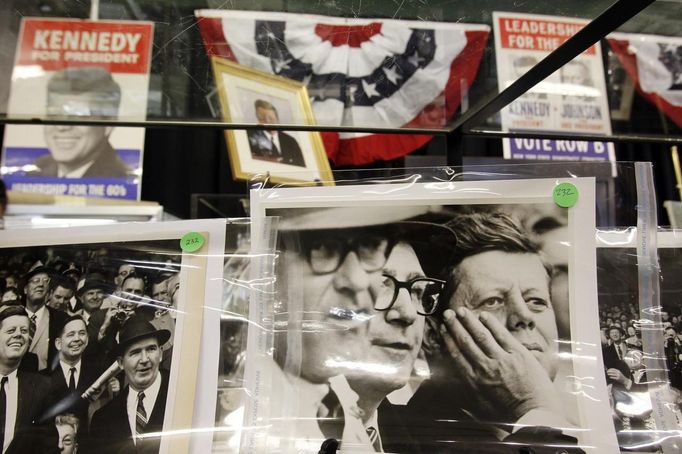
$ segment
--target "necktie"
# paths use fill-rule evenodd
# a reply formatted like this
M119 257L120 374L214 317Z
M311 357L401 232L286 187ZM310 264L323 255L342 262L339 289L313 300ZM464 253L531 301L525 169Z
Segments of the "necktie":
M273 134L270 136L271 146L271 151L273 155L278 156L280 155L280 152L278 148L275 143Z
M381 445L381 441L379 437L378 431L374 427L370 426L366 430L368 437L369 435L370 442L375 452L382 452Z
M2 451L4 444L5 435L4 430L5 432L6 411L7 403L5 387L9 378L3 376L0 385L0 451Z
M334 392L331 389L322 400L318 412L318 424L325 438L333 438L341 441L343 435L344 421L344 411L338 398Z
M619 358L620 359L622 359L622 353L621 346L617 344L616 347Z
M37 327L37 318L36 314L33 314L30 319L29 334L30 340L32 341L35 335Z
M136 415L136 425L135 436L137 440L142 435L147 424L147 415L143 403L145 396L144 392L140 392L138 395L138 399Z
M76 368L71 366L70 370L69 389L70 392L74 392L76 391L76 387L75 378Z

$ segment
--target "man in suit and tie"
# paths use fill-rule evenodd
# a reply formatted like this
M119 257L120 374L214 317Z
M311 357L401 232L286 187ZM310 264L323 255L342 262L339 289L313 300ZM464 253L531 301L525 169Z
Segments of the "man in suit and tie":
M90 438L95 451L99 454L125 454L129 453L150 454L159 452L160 437L144 437L149 433L157 433L162 431L168 390L168 374L164 371L160 371L159 366L162 354L161 346L170 338L170 332L166 330L157 330L147 321L134 315L125 324L119 334L119 342L116 348L117 360L124 372L128 386L114 399L94 414L91 425Z
M55 368L49 372L51 383L51 396L57 404L53 405L46 417L51 419L58 414L72 413L78 418L82 433L88 433L88 412L89 404L88 400L81 398L82 394L93 384L103 371L99 364L93 361L87 361L83 359L83 355L88 345L88 338L86 325L82 317L76 315L68 318L54 343L59 354L59 361Z
M621 369L620 365L623 361L628 350L624 337L625 332L621 327L614 325L609 327L608 335L609 343L603 350L603 358L604 364L607 370L612 368Z
M281 163L295 166L306 167L301 149L296 139L286 132L273 130L248 130L247 134L253 158ZM274 105L267 101L258 98L254 104L258 123L262 125L275 124L279 123L278 113Z
M58 357L54 342L67 316L66 314L46 306L50 281L51 268L39 266L30 271L24 278L25 282L26 308L30 322L30 336L32 340L30 345L29 352L36 354L38 358L38 370L44 370Z
M8 305L0 307L0 449L5 454L15 454L46 452L45 446L56 445L56 434L46 425L37 425L33 422L38 420L48 403L49 395L49 379L36 373L19 370L19 365L29 346L29 319L24 308L19 305Z
M108 126L81 125L44 125L44 137L50 153L37 158L33 164L36 168L30 175L66 178L100 177L119 178L134 176L133 170L122 160L109 141L113 128ZM120 86L106 69L95 67L71 67L54 73L48 82L47 93L47 116L69 117L83 115L110 120L117 119L121 96Z
M411 223L404 220L425 213L423 209L410 207L392 207L385 209L342 208L303 210L286 218L281 224L283 293L289 295L289 306L283 312L291 326L302 326L300 345L292 351L293 345L283 331L275 334L275 363L269 372L272 378L271 387L278 390L271 401L271 415L276 422L271 431L282 452L293 452L297 443L319 447L325 439L333 438L341 441L341 451L382 452L379 406L388 394L406 385L411 379L421 346L425 320L437 308L437 296L444 282L431 278L420 263L417 238L431 239L434 230L443 235L445 229L423 223Z

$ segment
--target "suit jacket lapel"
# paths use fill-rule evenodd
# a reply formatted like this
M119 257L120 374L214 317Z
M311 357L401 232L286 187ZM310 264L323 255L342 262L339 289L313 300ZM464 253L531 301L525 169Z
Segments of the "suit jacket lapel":
M158 431L163 427L168 387L168 377L162 373L161 376L162 380L158 395L151 413L147 427L152 430L145 430L145 432L150 431ZM158 429L151 429L157 427Z
M62 392L68 388L63 372L60 362L57 366L53 371L53 375L54 385L54 389Z
M33 402L32 393L33 384L31 382L30 377L19 372L17 375L18 382L17 403L17 414L15 424L14 433L17 434L18 429L24 425L24 421L28 419L27 415L30 415ZM29 424L32 421L28 421Z
M124 416L125 421L123 425L124 429L122 430L126 435L128 439L132 441L133 434L130 425L127 412L127 405L128 395L130 391L130 387L127 385L119 400L117 404L116 414L119 414Z

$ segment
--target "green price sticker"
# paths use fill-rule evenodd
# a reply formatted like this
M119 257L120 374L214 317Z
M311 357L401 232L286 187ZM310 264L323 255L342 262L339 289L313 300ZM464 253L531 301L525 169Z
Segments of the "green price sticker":
M204 236L197 232L189 232L182 237L180 241L180 247L183 252L195 252L199 250L203 245L205 241Z
M555 187L553 191L553 199L556 204L561 207L566 208L570 208L574 206L577 202L578 198L578 191L575 185L571 183L561 183Z

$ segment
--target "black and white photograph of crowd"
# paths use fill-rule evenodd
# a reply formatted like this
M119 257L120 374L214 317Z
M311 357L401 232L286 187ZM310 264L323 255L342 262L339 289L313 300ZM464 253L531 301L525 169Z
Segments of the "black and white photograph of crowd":
M598 248L597 253L600 324L603 362L609 394L613 420L621 447L643 452L657 451L661 448L649 439L657 437L653 405L650 398L645 356L653 354L647 351L642 339L642 330L653 330L659 333L660 345L648 347L665 359L665 372L670 388L672 401L666 406L680 418L682 407L682 284L679 279L682 268L682 251L678 248L659 248L660 280L660 306L652 309L660 318L660 323L639 309L638 264L637 250L633 248Z
M64 453L71 454L158 453L166 409L180 282L181 255L177 241L154 241L141 243L108 243L7 248L0 250L0 445L3 454Z

